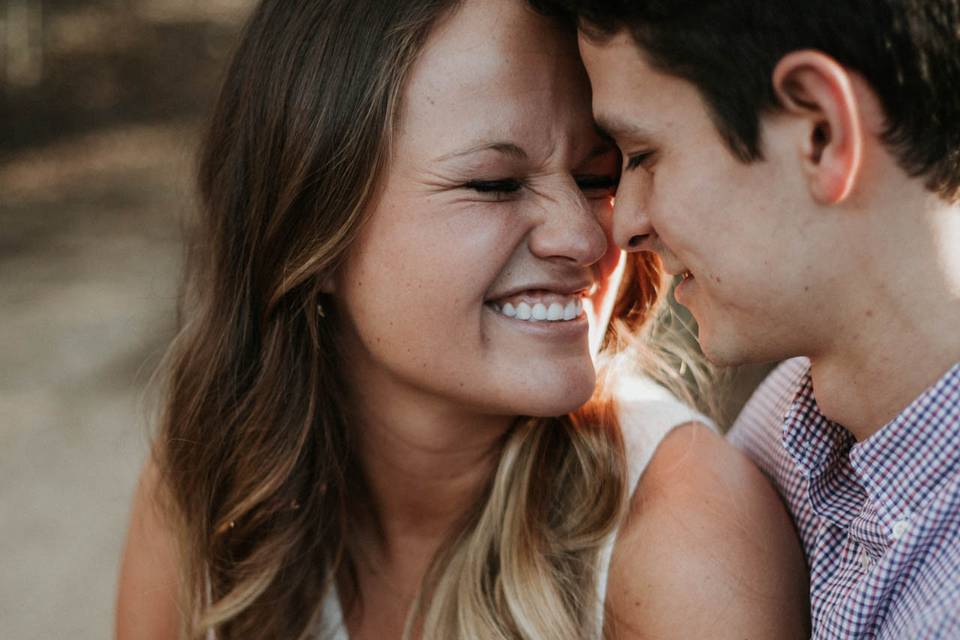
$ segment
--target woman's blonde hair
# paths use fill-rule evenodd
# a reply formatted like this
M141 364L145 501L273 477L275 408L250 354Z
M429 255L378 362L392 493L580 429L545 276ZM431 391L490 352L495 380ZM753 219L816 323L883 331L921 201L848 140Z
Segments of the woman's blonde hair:
M199 173L200 213L189 249L180 332L168 354L160 431L155 449L168 511L180 537L186 638L202 638L212 630L220 639L305 638L319 627L324 597L338 578L346 608L361 605L347 532L370 503L349 423L337 346L336 304L321 293L321 283L338 268L361 227L368 204L389 161L391 139L407 74L435 23L456 9L457 0L265 0L254 10L231 65L202 148ZM427 638L544 638L578 640L591 635L596 613L596 555L620 516L625 498L623 448L610 400L599 395L578 413L556 419L521 419L504 437L499 463L486 488L432 564L407 627ZM645 321L658 297L660 273L655 257L634 256L620 294L619 325L625 332Z

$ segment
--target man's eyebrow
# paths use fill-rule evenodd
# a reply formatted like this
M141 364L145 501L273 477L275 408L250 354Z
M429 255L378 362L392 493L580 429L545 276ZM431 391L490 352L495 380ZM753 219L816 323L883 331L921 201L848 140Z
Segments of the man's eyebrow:
M466 149L449 153L439 157L437 160L442 161L453 159L485 151L495 151L514 158L521 159L527 159L528 155L522 148L515 144L510 142L496 142L492 143L483 143L472 146Z
M643 141L652 140L654 137L649 131L638 124L621 119L617 117L604 114L596 114L595 119L598 133L606 139L611 141L616 138L629 138L632 140L639 140Z
M612 139L611 139L603 132L598 130L597 133L602 137L603 141L592 148L586 158L586 162L605 155L612 152L616 151L617 148Z

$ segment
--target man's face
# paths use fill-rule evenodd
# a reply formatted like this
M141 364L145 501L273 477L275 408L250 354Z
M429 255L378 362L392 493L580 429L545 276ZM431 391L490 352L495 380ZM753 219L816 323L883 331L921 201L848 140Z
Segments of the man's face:
M838 277L829 270L831 243L818 242L822 237L810 198L796 146L797 123L774 115L762 119L765 160L745 164L735 158L720 136L698 91L691 83L652 69L628 33L623 32L600 44L581 35L580 50L592 81L594 113L598 122L613 138L623 153L623 172L616 198L612 235L622 249L657 251L669 273L686 277L675 293L678 302L689 308L699 324L701 345L707 357L720 364L766 361L806 352L818 313L824 313L823 280Z

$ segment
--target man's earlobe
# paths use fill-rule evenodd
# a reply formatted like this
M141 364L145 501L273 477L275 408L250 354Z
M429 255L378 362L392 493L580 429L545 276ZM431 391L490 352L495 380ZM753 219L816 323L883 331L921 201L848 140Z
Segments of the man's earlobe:
M814 50L803 50L790 53L780 60L773 72L773 87L784 111L805 120L805 135L800 148L812 195L819 203L836 204L845 200L854 188L859 176L864 143L859 103L848 71L829 56Z

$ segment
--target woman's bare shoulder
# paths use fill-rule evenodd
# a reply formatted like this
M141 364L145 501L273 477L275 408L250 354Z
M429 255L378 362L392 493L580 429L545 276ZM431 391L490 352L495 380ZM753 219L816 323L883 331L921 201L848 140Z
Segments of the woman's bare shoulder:
M132 505L130 519L120 572L117 599L115 637L119 640L155 640L179 637L181 621L178 605L179 582L176 537L162 504L164 494L157 464L152 457L148 457L141 474Z
M807 571L795 530L776 492L752 463L714 431L696 422L675 428L659 446L640 481L616 543L610 573L607 602L608 622L616 638L646 637L667 638L774 638L807 637L808 618Z

